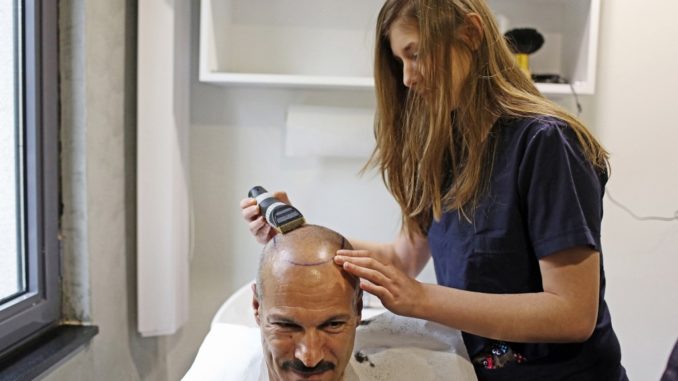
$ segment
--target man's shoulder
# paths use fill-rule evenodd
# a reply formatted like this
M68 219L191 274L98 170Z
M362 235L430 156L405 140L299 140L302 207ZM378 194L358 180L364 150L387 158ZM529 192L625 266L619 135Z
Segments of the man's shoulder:
M259 328L233 324L219 323L212 326L200 347L192 366L181 381L218 381L227 380L250 381L268 381L268 376L265 371Z

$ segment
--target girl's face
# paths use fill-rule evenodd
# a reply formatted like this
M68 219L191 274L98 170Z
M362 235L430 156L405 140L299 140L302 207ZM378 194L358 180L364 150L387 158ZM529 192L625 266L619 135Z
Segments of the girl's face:
M403 84L409 89L413 90L419 94L425 96L428 92L429 84L423 83L422 69L418 62L419 44L419 31L417 25L409 20L399 19L392 25L389 35L389 40L392 53L395 59L402 64L403 72ZM470 68L470 59L467 54L458 49L453 47L451 51L453 69L452 71L453 97L455 104L451 105L454 110L458 105L462 85L468 75ZM444 83L447 81L435 81L438 83Z
M422 88L422 77L420 69L418 65L419 39L419 32L417 26L412 23L401 19L396 21L390 29L389 40L393 56L402 65L403 71L403 82L406 87L419 92Z

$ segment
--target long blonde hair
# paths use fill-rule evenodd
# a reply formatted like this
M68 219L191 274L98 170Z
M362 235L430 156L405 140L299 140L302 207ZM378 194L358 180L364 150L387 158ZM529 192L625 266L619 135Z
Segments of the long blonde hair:
M377 23L374 70L377 105L375 125L376 147L364 169L378 167L387 187L401 207L403 229L410 234L425 234L433 218L439 220L443 212L457 210L466 216L471 215L488 181L495 148L487 137L494 122L500 117L554 117L564 121L573 129L588 160L601 171L608 169L608 154L581 122L569 113L540 94L532 82L519 68L492 14L484 0L387 0L380 12ZM419 37L418 65L427 94L426 99L404 86L402 65L396 61L390 48L389 33L394 23L401 20L418 27ZM469 74L461 89L460 102L453 99L451 47L471 58ZM475 45L458 36L458 27L466 25L469 13L479 15L483 32ZM451 111L451 104L459 105L455 111Z

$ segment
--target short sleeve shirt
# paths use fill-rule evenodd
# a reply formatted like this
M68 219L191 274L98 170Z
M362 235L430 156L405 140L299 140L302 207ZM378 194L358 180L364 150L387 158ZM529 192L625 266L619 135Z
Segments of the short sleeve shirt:
M478 292L501 294L529 293L543 291L539 260L556 252L578 246L587 246L601 253L599 308L596 328L590 339L583 343L551 344L500 343L464 332L464 340L471 359L480 359L502 345L516 355L511 361L491 369L479 364L474 364L479 380L626 380L626 374L620 362L620 346L611 325L610 315L604 299L605 285L600 238L600 229L603 212L602 198L607 177L606 172L596 169L585 158L573 129L560 120L544 117L534 118L499 119L493 127L490 138L496 148L489 182L469 221L458 211L445 212L439 221L433 221L427 233L438 283L448 287Z

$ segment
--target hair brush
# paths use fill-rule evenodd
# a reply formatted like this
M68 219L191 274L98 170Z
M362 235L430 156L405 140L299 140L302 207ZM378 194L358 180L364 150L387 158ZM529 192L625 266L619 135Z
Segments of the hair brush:
M543 46L544 40L543 36L535 29L531 28L518 28L507 31L505 35L510 48L515 55L518 65L525 73L529 78L531 75L529 65L529 60L528 56L539 50Z

